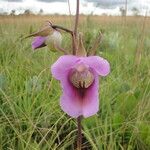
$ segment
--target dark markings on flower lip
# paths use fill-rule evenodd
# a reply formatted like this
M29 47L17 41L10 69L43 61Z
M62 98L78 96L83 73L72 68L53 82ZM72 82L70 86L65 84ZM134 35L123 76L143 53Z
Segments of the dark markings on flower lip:
M77 89L80 96L82 99L84 97L86 93L86 89L84 88L79 88Z
M83 82L83 85L80 80L79 84L79 88L77 88L80 96L83 98L85 95L86 90L85 86L85 82Z

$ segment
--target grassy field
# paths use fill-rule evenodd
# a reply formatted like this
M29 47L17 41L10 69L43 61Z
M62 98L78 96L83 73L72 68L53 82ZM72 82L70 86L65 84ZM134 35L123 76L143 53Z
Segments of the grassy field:
M0 19L0 150L73 150L76 144L77 130L76 120L70 118L60 110L59 101L61 93L59 82L53 79L50 72L50 67L60 55L59 53L53 53L46 48L33 52L31 49L31 39L21 40L21 38L30 33L38 30L45 20L50 20L54 23L70 28L72 25L72 18L64 16L12 16L5 17L1 16ZM81 16L79 30L84 33L84 41L87 49L91 47L94 40L99 30L103 31L104 37L103 41L97 50L97 54L109 60L111 67L111 72L108 77L100 79L100 110L98 114L92 117L83 120L82 124L83 128L83 150L150 150L150 59L150 18L138 17L126 17L128 18L106 16L101 17L95 16ZM70 46L70 38L64 34L64 41L63 46L68 50Z

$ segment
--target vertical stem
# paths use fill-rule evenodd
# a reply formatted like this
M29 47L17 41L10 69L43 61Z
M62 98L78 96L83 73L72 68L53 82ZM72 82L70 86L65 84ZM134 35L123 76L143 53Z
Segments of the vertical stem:
M77 35L77 31L79 19L79 0L77 0L76 14L75 23L74 30L75 38Z
M77 31L79 19L79 0L77 0L77 4L76 11L75 23L73 35L73 54L75 55L76 54L77 46Z
M77 119L77 127L78 131L77 140L77 150L81 150L82 146L82 129L81 124L82 116L79 116Z
M126 24L127 14L128 4L128 0L125 0L125 26Z
M77 0L76 13L75 22L74 31L72 37L73 35L73 53L75 56L77 49L77 34L78 30L77 32L78 27L79 17L79 2L81 1ZM77 136L77 150L81 150L82 144L82 136L81 121L82 117L80 115L77 119L77 127L78 131Z

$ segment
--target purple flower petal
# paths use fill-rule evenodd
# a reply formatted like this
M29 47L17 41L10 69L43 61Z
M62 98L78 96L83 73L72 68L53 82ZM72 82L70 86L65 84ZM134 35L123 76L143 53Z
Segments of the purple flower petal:
M103 76L107 76L109 74L110 70L110 66L107 60L102 58L103 57L95 56L91 56L89 57L84 57L83 60L85 63L86 64L90 66L91 68L95 69L95 70L99 75Z
M82 114L85 118L88 117L89 117L96 114L98 112L99 108L99 79L98 75L95 74L94 77L95 75L95 80L93 84L87 89L86 88L86 93L84 99L83 98L82 110Z
M51 67L51 71L53 76L58 80L62 80L60 79L68 77L66 75L70 69L71 67L75 65L76 61L78 61L79 58L75 57L77 56L68 55L64 55L66 56L61 56Z
M34 50L38 48L40 48L46 46L45 43L45 41L47 37L38 36L34 38L32 44L32 49L34 49Z
M99 94L98 92L99 88L98 75L95 74L95 79L94 83L89 87L90 88L84 89L84 96L79 93L81 93L80 89L78 89L72 86L68 79L68 78L61 80L62 90L63 88L63 94L61 97L60 105L61 105L62 110L68 114L70 116L76 118L82 115L83 116L86 118L87 117L89 117L97 113L99 109Z
M65 55L67 56L62 56L52 65L51 70L52 74L56 79L61 81L61 85L62 87L63 93L61 97L60 103L62 110L68 114L69 115L76 118L77 117L81 115L82 115L82 104L78 95L77 92L76 88L72 86L70 82L69 83L68 75L69 77L69 72L74 65L78 62L79 58L75 56L69 55Z
M67 77L66 79L62 80L61 83L63 91L63 93L60 100L60 105L63 111L67 113L68 115L72 117L77 118L77 117L82 115L82 102L77 92L77 89L71 85L71 84L68 79Z

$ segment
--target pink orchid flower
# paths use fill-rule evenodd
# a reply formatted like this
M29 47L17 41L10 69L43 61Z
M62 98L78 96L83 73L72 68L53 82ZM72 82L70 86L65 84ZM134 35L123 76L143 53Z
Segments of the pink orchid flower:
M76 118L80 116L87 117L89 117L97 113L99 109L99 76L105 76L109 74L110 70L110 66L107 60L104 59L98 56L81 57L70 55L65 55L63 56L62 56L53 64L51 68L52 74L55 78L61 82L63 93L61 97L60 103L62 110L68 114L70 116Z

